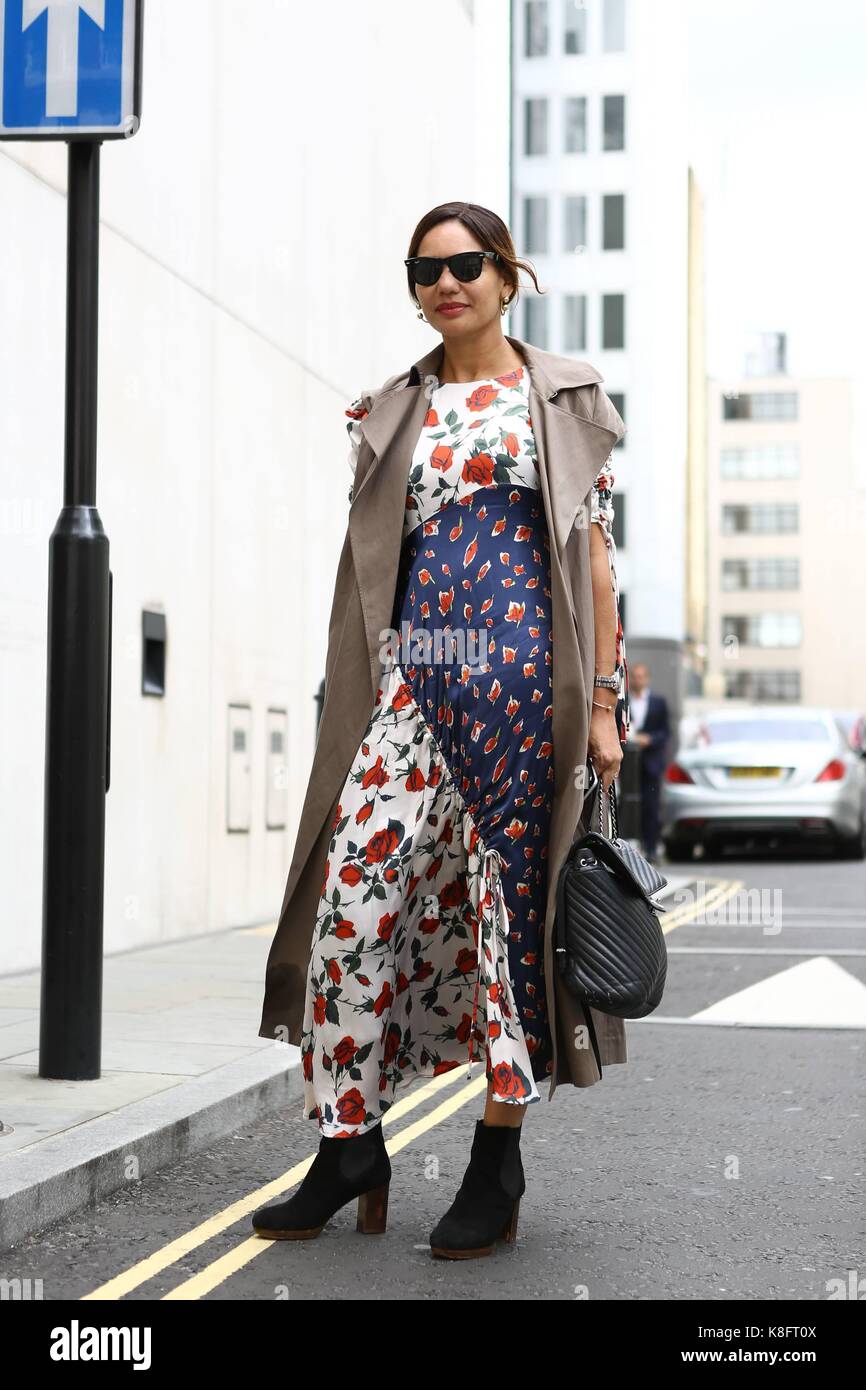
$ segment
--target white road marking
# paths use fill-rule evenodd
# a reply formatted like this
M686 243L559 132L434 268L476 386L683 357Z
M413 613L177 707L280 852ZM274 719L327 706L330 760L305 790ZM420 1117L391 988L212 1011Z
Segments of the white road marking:
M737 1024L760 1024L779 1027L843 1027L866 1028L866 985L824 954L802 962L735 993L692 1016L698 1022Z

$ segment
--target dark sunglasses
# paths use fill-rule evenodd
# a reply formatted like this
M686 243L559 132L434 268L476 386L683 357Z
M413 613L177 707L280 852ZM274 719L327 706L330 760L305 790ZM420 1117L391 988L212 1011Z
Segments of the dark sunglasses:
M462 283L470 282L480 276L485 258L491 258L495 264L500 260L499 254L491 251L472 251L441 258L425 256L407 258L404 262L417 284L428 286L435 284L440 277L443 267L447 264L454 277Z

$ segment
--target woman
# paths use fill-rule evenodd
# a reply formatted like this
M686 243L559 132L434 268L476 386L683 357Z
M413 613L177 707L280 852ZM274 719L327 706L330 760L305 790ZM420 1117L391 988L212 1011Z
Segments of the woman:
M381 1122L405 1079L436 1074L484 1060L488 1086L483 1118L476 1122L470 1162L456 1199L430 1236L432 1253L454 1259L489 1253L497 1236L513 1240L524 1177L518 1147L525 1106L540 1099L537 1082L556 1075L544 930L550 919L549 851L554 803L554 593L563 594L562 566L579 563L563 534L576 530L573 492L539 463L529 358L577 367L502 335L501 318L516 297L519 267L509 231L497 215L473 204L449 203L432 210L417 226L406 263L412 302L442 336L440 367L423 384L427 410L406 454L367 466L349 493L355 515L388 485L400 506L399 562L390 592L391 628L380 632L375 697L321 843L327 845L305 982L301 1047L305 1113L320 1125L320 1149L297 1194L254 1213L253 1229L270 1238L309 1238L347 1201L359 1196L358 1229L384 1231L390 1168ZM608 454L592 488L589 551L596 678L577 773L590 760L605 791L619 770L628 725L627 676L612 539L610 447L625 430L598 386L590 418L582 396L570 421ZM379 506L381 549L363 599L362 558L352 547L351 519L340 571L355 563L365 621L372 588L389 589L387 507ZM391 408L364 395L347 410L353 472L371 427ZM338 672L350 618L336 594L330 632L325 710ZM273 946L268 977L276 999L286 972ZM382 389L401 408L409 387L402 376ZM277 1036L276 1012L266 999L261 1036ZM302 871L298 847L284 904ZM561 661L574 662L566 633L560 639ZM557 519L554 569L548 513ZM615 720L619 693L625 698L622 727ZM605 1060L625 1061L615 1044Z

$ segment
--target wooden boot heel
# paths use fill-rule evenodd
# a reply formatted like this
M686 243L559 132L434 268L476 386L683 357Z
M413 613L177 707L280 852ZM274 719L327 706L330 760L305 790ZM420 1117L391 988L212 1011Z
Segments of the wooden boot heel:
M357 1230L366 1234L384 1233L386 1229L389 1183L360 1194L358 1201L357 1220Z

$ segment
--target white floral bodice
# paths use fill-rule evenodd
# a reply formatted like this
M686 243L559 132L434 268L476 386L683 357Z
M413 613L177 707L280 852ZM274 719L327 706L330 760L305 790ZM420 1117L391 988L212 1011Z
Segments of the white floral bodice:
M522 367L503 375L467 383L443 383L434 389L409 470L406 507L403 531L404 537L446 504L461 500L479 488L503 486L539 489L539 478L535 442L529 414L528 375Z

